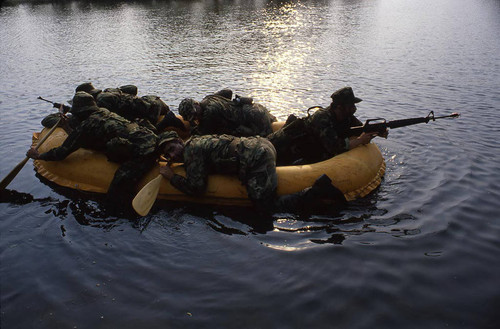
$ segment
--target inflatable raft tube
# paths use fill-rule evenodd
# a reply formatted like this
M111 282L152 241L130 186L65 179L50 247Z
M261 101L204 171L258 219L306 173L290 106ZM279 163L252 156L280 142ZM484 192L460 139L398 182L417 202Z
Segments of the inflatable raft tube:
M320 175L326 174L332 179L332 183L344 193L346 199L350 201L365 196L378 187L385 172L385 162L379 149L374 143L370 143L321 162L306 165L277 167L279 195L294 193L312 185ZM106 193L114 175L119 165L107 160L106 156L102 153L86 149L80 149L70 154L64 161L49 161L35 160L34 165L38 174L57 185L77 190L99 193ZM208 180L207 192L201 197L192 197L184 194L171 185L167 180L163 180L158 197L160 199L219 205L247 206L251 204L244 187L235 175L211 175ZM62 128L57 128L39 148L40 154L61 145L67 136L66 132ZM165 166L166 162L160 162L158 166L150 171L142 180L139 185L137 191L158 175L160 166ZM33 133L33 142L34 146L49 130L44 128L41 133ZM182 165L174 164L174 172L185 177L185 171Z

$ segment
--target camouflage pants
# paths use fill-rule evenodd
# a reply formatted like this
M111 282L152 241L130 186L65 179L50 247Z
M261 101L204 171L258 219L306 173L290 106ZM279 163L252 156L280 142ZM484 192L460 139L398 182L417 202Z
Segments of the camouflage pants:
M276 152L272 144L263 138L244 139L238 146L239 163L239 178L246 187L249 198L257 207L264 208L272 207L276 196L277 185L276 162Z
M142 177L154 167L156 163L157 157L155 150L156 146L156 136L146 129L140 128L130 134L128 141L131 149L124 152L121 164L115 174L108 190L108 198L112 204L129 207L134 195L138 183Z
M130 210L132 200L135 194L137 186L141 178L155 166L156 162L156 157L152 156L144 157L133 158L121 164L115 173L115 174L108 190L107 195L108 200L111 206L125 210Z

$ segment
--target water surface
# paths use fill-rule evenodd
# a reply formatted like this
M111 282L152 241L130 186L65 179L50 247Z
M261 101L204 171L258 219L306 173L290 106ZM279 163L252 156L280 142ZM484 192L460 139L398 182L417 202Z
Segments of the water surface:
M98 89L133 83L139 87L139 94L157 94L175 111L183 97L201 98L226 86L267 106L281 121L291 113L302 115L312 105L328 105L331 92L348 84L363 101L358 107L359 119L425 117L432 109L438 116L461 111L461 119L438 121L390 131L389 139L375 139L387 163L387 173L379 189L340 212L307 216L277 214L272 225L261 224L252 212L162 202L140 221L102 216L97 198L48 185L35 174L31 160L9 186L10 193L20 192L24 197L3 198L1 204L1 327L10 328L491 328L499 325L500 287L499 161L500 54L500 3L494 0L350 1L215 1L69 2L5 5L0 8L0 173L3 178L24 157L32 132L40 130L40 120L54 109L36 99L40 96L60 102L71 98L77 85L90 80Z

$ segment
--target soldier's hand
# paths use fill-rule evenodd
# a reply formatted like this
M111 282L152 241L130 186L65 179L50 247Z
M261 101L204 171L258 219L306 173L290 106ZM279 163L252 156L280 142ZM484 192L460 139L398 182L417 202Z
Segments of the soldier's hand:
M360 144L368 144L372 139L378 135L378 133L376 132L371 132L365 133L364 131L358 138L360 142Z
M35 148L31 148L27 151L26 156L28 157L35 160L38 159L40 154L39 153Z
M61 119L60 124L59 122L59 127L63 128L68 134L72 131L72 129L69 123L69 117L64 114L60 113Z

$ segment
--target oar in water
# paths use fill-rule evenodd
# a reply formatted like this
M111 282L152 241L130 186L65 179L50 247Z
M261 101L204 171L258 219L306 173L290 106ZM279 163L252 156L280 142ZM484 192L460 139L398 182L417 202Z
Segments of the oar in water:
M143 216L147 215L155 202L158 194L163 176L160 174L155 178L145 185L137 194L134 198L132 202L133 209L140 215Z
M4 190L17 175L27 162L29 159L29 157L27 157L19 163L0 183L0 190ZM58 125L62 119L63 118L59 118L55 125L51 128L47 134L38 142L35 148L37 150L53 132Z

